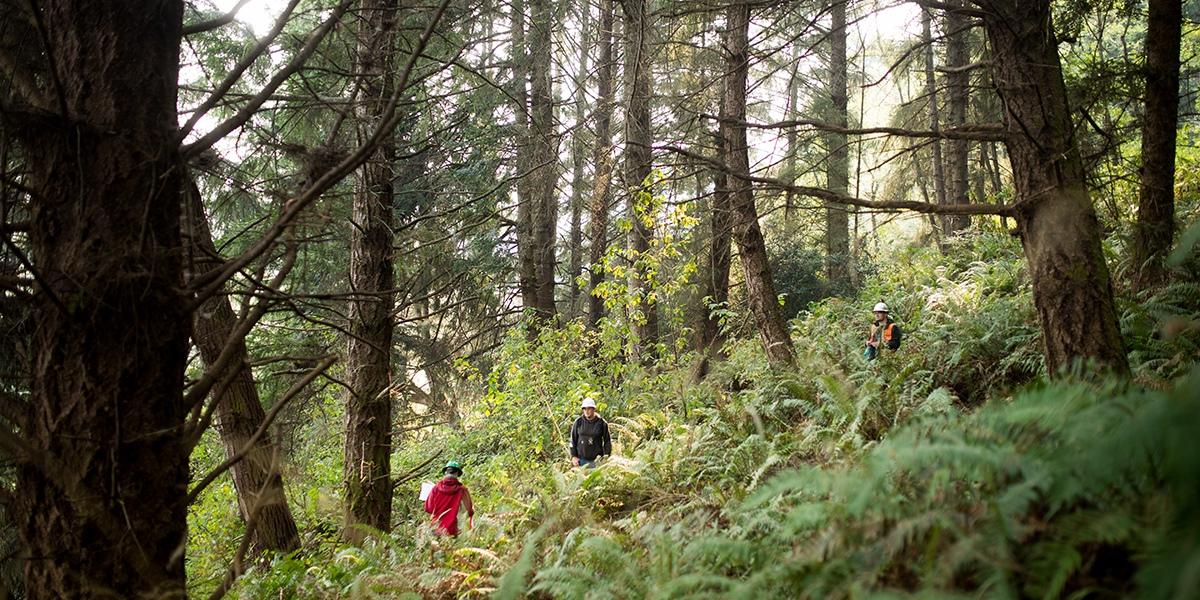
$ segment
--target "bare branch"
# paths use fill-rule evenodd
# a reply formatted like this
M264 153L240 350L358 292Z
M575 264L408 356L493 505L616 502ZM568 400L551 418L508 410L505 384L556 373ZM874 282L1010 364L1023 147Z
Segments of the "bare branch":
M766 130L805 127L820 131L850 135L862 135L883 134L901 137L969 140L1002 142L1008 139L1008 133L1001 124L973 124L936 131L916 130L894 127L848 128L812 119L787 120L770 123L755 123L747 121L730 119L708 114L701 114L700 117L717 121L731 123L749 128Z
M287 64L277 71L261 90L233 116L218 125L198 140L183 147L181 153L185 160L192 157L209 148L226 135L245 124L289 77L304 66L308 59L316 50L321 42L339 21L354 0L342 0L329 17L311 34L306 42ZM290 13L300 1L291 0L284 14L280 16L271 33L263 39L249 55L241 61L210 97L193 114L179 132L178 138L181 143L193 129L198 121L216 104L250 66L270 45L282 30Z
M832 203L885 211L909 210L917 212L936 214L990 215L1011 216L1015 206L1002 204L953 204L943 205L914 201L873 201L836 193L826 189L807 186L798 186L777 178L757 176L746 177L731 170L716 160L676 146L662 146L657 149L666 150L701 161L732 176L752 182L766 185L800 195L819 199Z
M962 14L975 17L985 17L988 13L982 10L969 8L962 6L957 6L934 0L909 0L914 3L925 8L935 9Z
M196 302L201 302L221 288L225 281L272 247L296 217L323 193L365 162L386 135L390 134L398 124L401 116L397 110L399 101L406 89L418 57L428 44L450 1L442 0L410 55L397 81L396 90L382 114L379 125L357 149L314 181L309 187L285 204L285 210L260 239L241 255L227 264L197 278L192 285L197 292Z
M184 26L182 30L182 35L187 36L209 31L222 27L234 21L237 14L250 0L239 0L238 3L222 16L213 19ZM286 14L291 11L285 11Z
M256 430L239 451L210 472L189 491L186 503L190 505L197 499L200 493L223 473L244 459L249 453L253 449L286 404L300 393L303 389L337 361L337 356L328 356L303 377L296 381L272 407Z

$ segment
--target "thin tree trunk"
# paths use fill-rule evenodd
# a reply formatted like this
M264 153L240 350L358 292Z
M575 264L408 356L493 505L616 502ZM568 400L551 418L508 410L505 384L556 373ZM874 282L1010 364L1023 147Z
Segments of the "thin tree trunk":
M721 123L726 166L729 172L730 205L734 215L733 231L744 273L748 301L770 362L777 365L791 364L794 360L794 351L787 326L782 316L771 276L764 240L759 225L750 178L746 128L742 124L746 117L746 90L749 68L748 34L750 11L748 3L742 0L729 4L727 21L728 27L726 46L728 50L724 107L727 113Z
M239 512L245 523L255 514L250 551L252 556L268 551L290 552L300 545L298 530L288 504L279 467L282 454L268 433L263 433L251 447L249 442L266 418L254 380L244 339L231 339L238 320L227 296L216 294L204 301L193 315L193 340L206 367L211 368L228 344L233 344L235 356L219 379L230 381L217 401L216 426L227 456L232 457L250 448L244 459L230 469L238 499ZM189 210L184 229L189 248L191 277L220 267L222 261L213 241L198 188L191 184L188 202Z
M1142 132L1142 162L1139 195L1139 206L1134 238L1134 288L1145 289L1163 283L1167 274L1162 261L1170 250L1174 235L1174 196L1176 129L1178 120L1182 3L1178 0L1150 0L1146 46L1145 123Z
M992 68L994 82L1006 108L1007 146L1012 162L1019 209L1016 217L1028 264L1043 335L1048 370L1054 374L1077 358L1091 359L1119 373L1129 372L1118 323L1109 273L1101 248L1101 231L1084 178L1081 159L1074 138L1055 36L1051 28L1050 0L979 0L995 57Z
M953 10L948 12L945 21L947 40L947 68L951 70L945 75L948 89L948 123L951 128L966 125L966 114L969 101L969 72L960 69L969 63L967 19L962 13ZM949 172L946 192L948 204L965 204L969 202L968 193L969 175L968 171L969 145L966 139L949 140L948 162ZM966 215L943 215L942 220L944 237L955 235L970 226L970 217ZM963 0L949 0L950 6L963 6Z
M533 204L533 238L536 287L536 317L543 323L551 323L556 315L555 290L556 265L557 215L558 207L556 186L558 174L558 153L553 113L554 109L551 81L553 14L548 0L530 0L532 19L529 33L530 65L531 148L533 152L531 164L530 184L533 192L530 199Z
M940 122L934 59L935 55L931 29L932 16L929 9L922 9L922 38L925 45L924 57L925 83L925 92L929 105L929 112L930 130L935 133L940 131ZM940 206L947 203L946 181L941 140L935 137L931 142L932 160L932 176L936 201ZM937 227L937 219L934 215L930 215L930 219ZM940 229L934 231L936 237L940 237Z
M835 125L845 128L848 124L847 29L846 24L847 0L834 0L830 8L832 21L830 35L831 48L829 90L832 110L830 121ZM826 207L826 224L825 239L827 283L832 293L846 293L850 288L849 261L849 233L848 206L829 203ZM828 133L825 137L829 155L826 164L827 187L832 192L847 196L849 189L849 162L848 139L844 133Z
M646 0L627 0L623 3L625 18L625 81L628 100L625 122L624 181L628 195L628 208L632 226L629 242L637 261L649 251L656 214L644 214L645 196L654 192L645 187L652 170L650 96L651 59L648 38L651 27ZM641 265L635 265L633 275L639 294L638 310L642 315L637 325L639 357L646 360L659 338L657 305L652 296L650 277Z
M792 66L789 72L787 109L785 119L801 119L799 108L799 90L800 86L799 67L801 60L800 43L793 43L792 58ZM786 135L787 153L784 164L784 179L787 183L795 185L797 178L797 156L799 149L797 128L787 128ZM790 236L796 229L795 194L789 189L785 195L784 222L784 229Z
M33 325L29 420L21 433L30 450L16 473L16 520L25 557L25 592L28 598L184 598L189 443L183 434L188 408L182 401L191 320L183 290L181 217L184 183L178 156L176 107L183 6L182 0L89 2L42 0L35 9L49 50L40 55L52 71L43 75L52 112L6 121L26 153L31 202L29 244L39 283L31 312Z
M358 525L365 525L381 531L390 531L392 494L390 468L392 415L391 394L391 352L394 324L391 316L394 307L393 230L393 168L397 155L395 138L389 135L359 172L353 206L351 237L350 282L353 298L349 301L348 326L349 336L346 354L347 397L344 472L346 490L345 539L358 544L366 534ZM394 32L398 0L364 0L361 9L363 22L358 51L358 70L363 79L362 123L375 123L394 91Z
M600 20L598 32L599 55L597 68L596 133L593 152L593 162L595 173L590 201L589 238L589 266L590 276L588 322L590 328L595 329L604 312L603 299L596 295L596 289L603 283L605 275L600 265L607 250L608 211L613 166L612 151L611 124L613 105L613 39L614 9L613 0L602 0L600 7Z
M580 2L578 6L580 15L579 27L583 34L575 77L575 105L574 109L575 123L572 145L573 174L571 188L569 254L570 252L568 318L572 318L579 314L579 303L580 289L579 280L583 254L582 239L582 219L585 175L585 163L587 159L587 144L585 123L587 115L587 88L592 31L591 24L591 10L589 2Z
M731 210L728 178L724 170L713 170L714 187L709 215L711 233L708 255L705 262L705 278L702 288L703 297L708 299L708 304L721 305L728 302L731 261L731 243L734 216ZM702 306L703 317L697 330L697 351L706 353L720 346L722 342L719 320L711 314L707 306Z

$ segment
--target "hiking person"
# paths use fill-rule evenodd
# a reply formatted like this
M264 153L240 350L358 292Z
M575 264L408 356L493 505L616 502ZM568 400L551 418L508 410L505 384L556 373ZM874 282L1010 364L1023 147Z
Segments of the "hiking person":
M582 415L577 418L571 427L570 438L570 452L572 465L576 467L588 467L593 466L599 457L611 455L611 439L607 422L597 414L595 399L588 397L581 402Z
M468 488L458 480L463 474L462 465L457 461L451 459L446 465L443 470L444 477L434 487L425 501L424 508L426 512L431 514L436 535L457 536L459 532L458 523L458 516L461 509L465 509L469 519L473 518L473 505Z
M890 317L889 309L885 303L881 301L874 306L873 311L875 319L871 326L864 353L867 360L873 360L878 357L880 347L885 347L891 350L899 349L902 333L900 328Z

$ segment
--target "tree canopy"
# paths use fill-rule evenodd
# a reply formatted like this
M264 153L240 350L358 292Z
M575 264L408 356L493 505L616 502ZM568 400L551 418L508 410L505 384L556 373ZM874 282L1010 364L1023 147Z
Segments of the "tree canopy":
M524 597L1193 597L1200 588L1200 472L1192 441L1200 432L1200 150L1200 3L1165 0L724 0L142 0L0 0L0 598ZM474 502L475 520L454 538L437 535L416 494L453 458ZM571 428L585 399L596 402L614 449L593 468L572 467ZM895 349L880 336L889 319L903 332Z

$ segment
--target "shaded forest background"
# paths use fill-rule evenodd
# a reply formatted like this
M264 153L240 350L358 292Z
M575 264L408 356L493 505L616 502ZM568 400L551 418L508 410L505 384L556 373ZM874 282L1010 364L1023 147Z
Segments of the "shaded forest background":
M1200 223L1200 3L1157 0L668 1L658 0L304 0L0 1L0 598L355 597L1194 597L1200 587L1200 372ZM415 493L450 458L462 461L479 516L457 541L432 538ZM615 456L595 470L569 469L566 432L584 397L595 397L614 431ZM906 333L902 348L867 362L862 353L871 305L884 300Z

